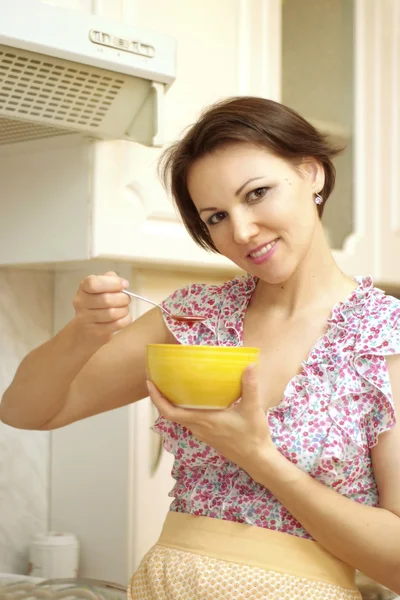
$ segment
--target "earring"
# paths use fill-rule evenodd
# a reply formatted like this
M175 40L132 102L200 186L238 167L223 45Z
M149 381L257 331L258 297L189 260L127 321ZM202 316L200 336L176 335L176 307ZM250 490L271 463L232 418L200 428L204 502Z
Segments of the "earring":
M318 193L317 192L314 200L317 205L321 205L323 203L323 199L321 195Z

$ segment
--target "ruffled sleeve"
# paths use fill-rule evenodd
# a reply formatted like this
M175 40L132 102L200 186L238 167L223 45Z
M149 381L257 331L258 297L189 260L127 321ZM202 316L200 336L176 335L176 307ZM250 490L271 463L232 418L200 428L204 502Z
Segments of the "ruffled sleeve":
M191 292L194 285L187 285L186 287L180 288L176 290L169 296L161 302L162 307L172 313L185 313L189 306L191 298Z
M194 283L179 289L178 289L162 302L161 306L171 313L185 315L203 315L207 318L201 322L180 322L163 313L164 320L168 328L174 336L179 344L188 345L196 345L201 344L212 345L216 343L215 337L215 333L219 318L221 306L225 297L228 284L220 286Z
M400 302L389 296L382 296L379 308L369 322L369 326L362 329L359 334L355 349L354 365L357 372L362 378L361 386L364 392L360 395L360 400L363 404L362 409L368 446L370 448L376 445L380 434L393 428L396 423L396 416L388 369L386 361L386 357L391 355L400 354Z
M161 306L171 313L186 315L195 313L195 311L192 293L193 285L188 285L175 291L161 303ZM190 324L183 322L176 321L164 313L163 314L164 320L168 328L180 344L197 344L198 324L194 323Z
M183 432L183 430L181 426L177 424L164 418L163 416L159 416L156 420L152 428L153 431L161 436L162 443L165 450L170 453L177 457L179 446L179 440Z

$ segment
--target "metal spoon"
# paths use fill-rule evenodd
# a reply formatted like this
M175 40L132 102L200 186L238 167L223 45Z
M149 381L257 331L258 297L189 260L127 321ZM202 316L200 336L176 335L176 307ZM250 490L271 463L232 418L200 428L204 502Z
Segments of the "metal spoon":
M166 314L170 317L177 321L184 322L199 322L204 321L208 317L197 315L187 315L173 314L158 304L144 297L138 295L126 290L122 290L122 292L132 297L149 303L157 307Z

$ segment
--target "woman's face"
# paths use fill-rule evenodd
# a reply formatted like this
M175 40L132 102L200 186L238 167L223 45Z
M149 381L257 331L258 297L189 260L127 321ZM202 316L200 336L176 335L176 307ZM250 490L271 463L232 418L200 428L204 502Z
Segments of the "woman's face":
M207 226L214 244L218 251L246 271L271 284L283 282L289 279L311 248L314 234L320 223L314 197L324 186L324 172L322 166L314 160L305 161L297 169L289 162L270 153L267 149L248 144L237 144L220 149L197 160L189 172L188 189L201 218Z

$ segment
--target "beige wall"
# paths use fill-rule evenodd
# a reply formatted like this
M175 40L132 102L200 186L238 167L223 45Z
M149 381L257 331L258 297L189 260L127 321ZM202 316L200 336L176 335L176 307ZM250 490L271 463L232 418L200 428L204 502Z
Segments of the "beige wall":
M45 432L37 432L17 430L0 423L0 572L26 572L28 543L33 535L46 530L48 517L48 488L49 434ZM0 397L11 381L22 358L32 349L49 338L52 334L53 322L53 277L51 273L11 269L0 269Z
M352 0L285 0L282 10L282 102L292 107L326 133L330 134L335 144L346 147L345 152L334 160L338 175L336 187L327 205L323 219L332 247L339 249L352 230L354 193L353 186L353 152L354 56L353 47L354 43L353 20L354 4Z

